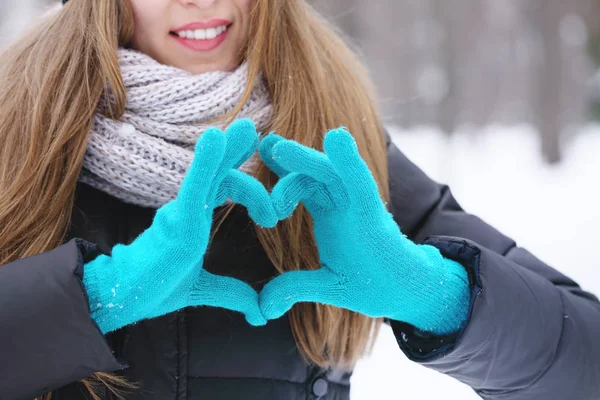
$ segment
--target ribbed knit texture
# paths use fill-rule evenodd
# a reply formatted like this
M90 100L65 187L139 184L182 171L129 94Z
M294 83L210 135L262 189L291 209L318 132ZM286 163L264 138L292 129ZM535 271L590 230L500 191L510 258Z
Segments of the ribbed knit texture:
M80 180L126 202L148 207L158 207L175 198L184 176L192 161L194 154L194 145L201 134L211 125L209 121L230 111L238 104L248 82L246 61L232 72L216 71L195 75L181 69L161 64L146 54L134 50L118 49L120 69L127 92L127 101L125 113L119 121L107 118L101 114L111 100L110 94L99 103L84 160ZM254 84L252 94L237 118L251 118L259 131L265 130L272 116L272 107L264 79L260 75ZM240 168L246 172L253 171L255 159L251 158ZM226 127L217 125L221 130Z
M248 118L234 122L225 133L215 127L207 130L197 142L194 160L186 175L176 198L158 209L150 227L128 245L118 244L112 250L111 256L101 255L84 266L84 283L88 296L92 316L104 334L140 320L160 316L184 307L205 305L226 308L244 313L249 323L255 325L262 325L266 323L258 307L258 294L250 285L233 278L213 275L202 268L203 260L208 245L213 217L213 210L228 198L245 206L253 220L261 226L273 227L278 221L267 191L258 180L236 169L257 150L258 137L254 124Z
M384 317L409 323L422 330L438 334L448 334L458 331L466 321L470 300L468 277L465 268L458 263L443 257L434 246L415 244L403 234L379 196L377 185L367 165L360 157L355 141L348 132L341 128L326 134L323 153L275 135L268 135L260 145L261 157L269 167L281 177L271 194L275 209L281 219L287 218L301 200L313 218L315 235L322 267L315 271L294 271L282 274L267 284L260 295L260 307L266 319L278 318L298 302L316 302L344 308L373 317Z

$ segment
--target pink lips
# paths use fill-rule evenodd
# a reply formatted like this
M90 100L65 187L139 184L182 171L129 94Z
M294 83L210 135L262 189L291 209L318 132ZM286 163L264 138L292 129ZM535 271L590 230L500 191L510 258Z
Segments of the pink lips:
M224 25L229 26L232 22L228 20L220 19L210 19L212 20L202 22L202 21L193 22L180 27L176 28L171 31L176 32L187 30L202 29L215 28Z
M209 51L218 47L227 37L231 23L230 21L221 19L212 19L205 22L194 22L180 27L174 30L172 35L174 39L187 48L196 51ZM212 39L198 40L194 39L182 38L175 33L177 32L188 30L203 29L213 28L224 25L228 28L219 35Z

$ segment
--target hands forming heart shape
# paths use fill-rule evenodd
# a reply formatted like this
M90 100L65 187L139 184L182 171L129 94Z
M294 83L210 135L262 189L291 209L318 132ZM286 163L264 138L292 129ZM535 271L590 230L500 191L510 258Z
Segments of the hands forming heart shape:
M469 304L467 271L458 263L443 258L436 248L426 245L416 245L403 234L380 198L376 182L349 132L342 128L327 132L323 153L272 133L260 142L260 155L265 164L281 178L269 194L260 181L237 170L259 147L258 135L251 120L244 119L233 122L224 133L215 127L207 130L197 142L194 159L185 177L176 199L159 208L151 226L129 245L116 245L111 256L101 256L86 265L84 278L93 317L104 333L143 319L155 317L188 306L206 305L225 308L244 313L248 322L257 326L282 316L297 302L315 302L344 308L373 317L385 317L410 323L419 328L442 334L456 331L465 320ZM214 209L229 198L246 207L251 218L260 226L270 227L287 218L301 201L312 216L321 265L320 269L313 271L290 271L274 278L258 293L248 284L233 278L211 274L201 267L208 244Z

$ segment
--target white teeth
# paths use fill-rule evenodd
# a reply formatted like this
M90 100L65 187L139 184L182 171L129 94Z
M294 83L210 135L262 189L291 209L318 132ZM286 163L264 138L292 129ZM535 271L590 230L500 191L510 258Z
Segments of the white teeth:
M203 29L191 30L181 31L176 34L183 38L199 40L212 39L221 34L227 30L227 26L223 25L215 28Z
M202 30L196 30L194 34L194 38L197 40L201 40L206 39L206 31Z
M206 38L209 39L213 39L215 38L217 33L215 29L214 28L210 28L206 30Z

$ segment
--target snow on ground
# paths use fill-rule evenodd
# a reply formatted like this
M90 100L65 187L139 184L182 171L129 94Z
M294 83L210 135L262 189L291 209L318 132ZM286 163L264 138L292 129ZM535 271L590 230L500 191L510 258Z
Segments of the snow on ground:
M506 127L491 126L476 133L464 131L449 137L432 128L418 128L407 131L391 128L395 144L434 180L449 185L456 199L465 210L480 217L530 251L542 260L576 280L584 288L600 296L600 261L593 250L598 248L600 218L600 126L588 126L565 147L564 162L554 167L544 164L539 153L539 140L529 126ZM373 354L358 365L353 378L351 398L357 400L419 399L424 400L466 400L479 398L469 387L447 376L427 369L406 359L399 349L390 328L384 327L378 339Z

